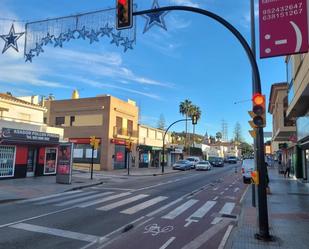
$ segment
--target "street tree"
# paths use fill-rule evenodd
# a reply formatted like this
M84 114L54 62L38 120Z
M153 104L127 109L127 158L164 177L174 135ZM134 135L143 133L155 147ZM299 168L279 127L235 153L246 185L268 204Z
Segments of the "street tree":
M180 101L179 108L179 112L184 116L185 116L186 119L188 119L190 109L192 105L192 101L191 101L187 99L185 100L181 102ZM185 141L185 146L186 148L187 141L188 127L187 120L185 123L186 138Z
M216 135L216 137L217 141L221 141L222 137L222 133L221 132L217 132Z
M196 106L197 105L192 105L189 111L189 117L192 118L193 116L197 116L196 117L197 122L201 117L201 112L200 107ZM193 125L193 144L195 147L195 135L194 137L195 131L195 125Z
M165 124L166 124L164 115L162 114L161 113L157 124L157 128L160 129L164 130L165 128Z
M243 140L242 135L242 131L241 126L239 122L236 122L234 130L234 142L241 143Z

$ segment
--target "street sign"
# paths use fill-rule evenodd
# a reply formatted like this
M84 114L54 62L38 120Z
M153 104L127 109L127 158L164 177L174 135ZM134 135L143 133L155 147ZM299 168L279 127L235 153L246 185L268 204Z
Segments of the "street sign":
M275 0L259 0L260 47L260 58L274 57L275 56L303 53L308 51L308 37L307 4L307 0Z

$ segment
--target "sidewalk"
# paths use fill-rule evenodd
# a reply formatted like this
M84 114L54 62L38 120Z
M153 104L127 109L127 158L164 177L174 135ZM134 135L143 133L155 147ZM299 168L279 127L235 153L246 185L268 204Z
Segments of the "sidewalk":
M238 249L273 249L277 248L294 249L309 249L309 189L307 185L291 178L287 178L285 179L283 175L279 175L277 168L268 169L270 180L271 195L268 195L268 206L270 233L276 239L272 242L265 242L254 239L254 234L258 232L257 217L257 209L252 207L251 202L252 201L251 196L252 194L250 186L245 196L242 205L242 213L237 227L229 240L227 248Z

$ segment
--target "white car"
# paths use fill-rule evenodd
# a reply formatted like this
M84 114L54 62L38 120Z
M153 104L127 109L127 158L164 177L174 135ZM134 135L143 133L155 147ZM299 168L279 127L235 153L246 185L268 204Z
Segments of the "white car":
M197 163L196 166L196 170L211 170L212 166L211 165L208 161L201 161Z
M242 170L243 182L246 184L250 184L251 182L251 172L254 171L255 167L255 163L254 159L244 159L242 163Z
M186 160L190 161L192 165L191 164L191 168L196 168L196 165L200 162L200 158L195 156L190 156L192 157L188 157L184 160Z

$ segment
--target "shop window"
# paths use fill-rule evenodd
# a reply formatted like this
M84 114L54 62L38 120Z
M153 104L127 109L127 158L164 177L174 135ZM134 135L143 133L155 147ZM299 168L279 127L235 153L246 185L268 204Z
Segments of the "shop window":
M90 144L75 144L74 148L73 157L73 162L76 163L91 163L92 157L92 148ZM102 146L99 146L98 150L94 150L94 163L100 163L100 147Z
M65 124L65 117L56 117L55 121L55 125L58 126L62 126L60 125Z
M15 147L13 146L0 146L0 178L3 177L10 177L14 176L14 167L15 161L14 163L15 157Z

